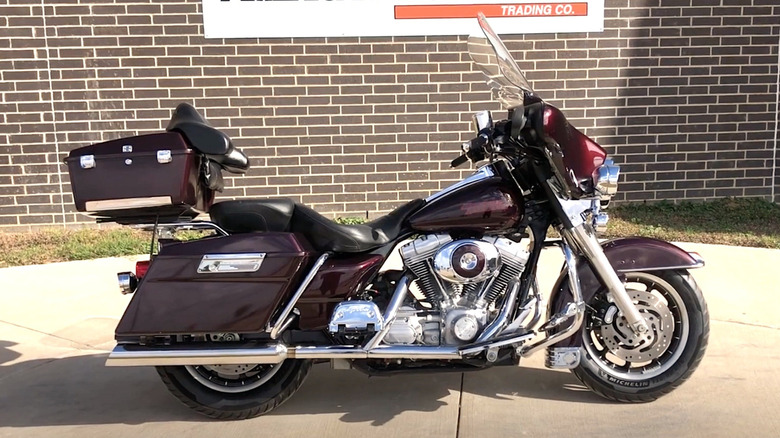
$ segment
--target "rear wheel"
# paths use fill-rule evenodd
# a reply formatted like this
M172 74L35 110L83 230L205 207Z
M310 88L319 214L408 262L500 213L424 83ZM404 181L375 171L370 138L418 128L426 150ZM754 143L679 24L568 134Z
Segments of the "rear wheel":
M686 271L669 270L653 272L634 272L625 274L626 289L639 311L644 316L649 328L648 332L638 335L633 332L615 304L609 301L606 292L601 292L589 303L582 331L582 359L573 372L584 384L600 395L611 400L629 402L644 402L654 400L670 392L685 381L694 371L703 357L708 340L709 326L708 310L700 290Z
M188 407L203 415L218 419L244 419L262 415L276 408L293 395L303 382L311 367L311 360L286 360L278 364L268 364L183 366L157 367L158 372L166 386L173 395Z

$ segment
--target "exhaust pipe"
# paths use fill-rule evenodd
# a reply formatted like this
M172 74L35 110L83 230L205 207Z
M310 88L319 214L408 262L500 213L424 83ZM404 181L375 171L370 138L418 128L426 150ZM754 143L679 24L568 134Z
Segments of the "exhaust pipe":
M288 359L400 359L404 358L425 359L461 359L461 353L457 348L451 347L399 346L381 346L372 350L364 350L358 347L300 347L288 348L280 344L275 344L266 347L209 349L200 350L184 349L131 348L121 345L116 346L110 354L106 362L106 366L161 366L231 364L276 364Z
M253 348L225 348L203 349L157 348L117 345L107 359L106 366L166 366L199 365L276 364L288 359L352 359L420 359L457 360L470 355L477 354L487 349L522 343L533 337L533 332L515 335L499 336L491 341L461 346L436 347L432 346L384 345L368 350L358 347L330 346L309 346L289 347L279 344Z
M110 354L106 362L106 366L166 366L189 365L208 365L273 364L280 363L288 357L288 349L279 343L265 347L248 348L200 349L163 349L139 347L129 348L122 345L117 345Z

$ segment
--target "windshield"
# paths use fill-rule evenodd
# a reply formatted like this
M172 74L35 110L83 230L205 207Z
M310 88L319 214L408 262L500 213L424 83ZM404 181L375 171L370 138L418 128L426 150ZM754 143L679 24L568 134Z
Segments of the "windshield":
M533 93L533 90L522 72L501 40L489 25L484 15L479 12L478 20L484 36L480 35L473 35L468 38L468 47L469 55L486 77L486 82L493 91L494 96L501 102L505 109L511 109L523 105L525 93Z

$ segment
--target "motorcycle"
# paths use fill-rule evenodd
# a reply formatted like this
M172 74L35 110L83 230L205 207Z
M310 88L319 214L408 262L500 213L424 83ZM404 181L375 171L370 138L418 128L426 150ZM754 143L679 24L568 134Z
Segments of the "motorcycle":
M77 208L104 221L139 225L153 231L151 260L138 262L135 271L117 274L122 293L134 294L116 329L117 345L107 358L107 366L155 366L166 387L183 403L201 414L220 419L245 419L269 412L294 395L315 362L330 361L335 368L351 368L373 375L481 370L497 366L517 366L521 359L546 349L546 367L571 370L584 385L610 401L647 402L669 393L691 376L704 355L710 326L705 298L688 271L704 265L702 258L663 241L638 237L599 241L596 236L609 220L604 210L615 193L620 170L597 143L569 124L562 112L536 95L501 40L481 15L477 18L484 36L468 38L468 52L507 111L507 119L495 121L487 110L474 115L475 137L461 146L461 153L451 164L487 162L469 177L425 199L412 200L379 219L360 225L341 225L290 199L246 199L213 203L214 192L222 189L222 170L241 174L249 168L249 159L187 104L179 105L165 133L126 138L78 149L67 158ZM557 245L566 260L545 308L535 277L542 249ZM396 249L402 259L402 269L379 269ZM175 234L187 228L211 233L188 240L175 239ZM192 219L207 210L212 221ZM561 238L546 238L551 226Z

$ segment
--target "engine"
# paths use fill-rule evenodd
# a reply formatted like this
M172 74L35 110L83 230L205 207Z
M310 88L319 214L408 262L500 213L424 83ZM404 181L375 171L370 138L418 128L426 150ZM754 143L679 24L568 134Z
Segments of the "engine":
M506 292L510 281L518 277L524 270L529 254L521 244L505 238L493 237L453 240L448 234L434 234L419 237L401 248L401 255L404 263L417 277L411 288L421 305L416 307L405 306L400 309L383 342L390 344L459 345L475 341L485 326L496 316L495 301Z

